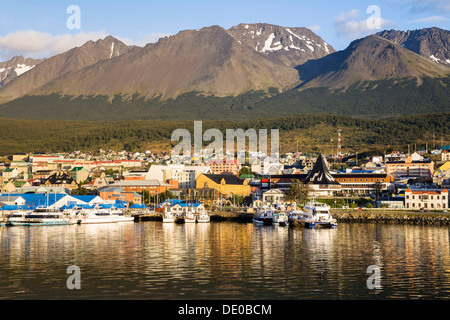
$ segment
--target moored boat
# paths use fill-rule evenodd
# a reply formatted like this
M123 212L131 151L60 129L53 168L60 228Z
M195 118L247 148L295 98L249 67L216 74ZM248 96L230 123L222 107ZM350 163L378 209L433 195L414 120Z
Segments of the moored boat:
M124 210L118 208L112 207L110 210L111 215L115 217L116 218L118 222L134 222L134 217L129 215L125 215Z
M187 223L195 223L196 221L196 215L192 212L186 212L184 216L184 222Z
M199 223L206 223L210 222L210 216L206 210L201 210L196 216L196 221Z
M116 223L119 221L117 217L117 216L111 214L111 211L108 209L94 208L92 209L86 209L82 210L78 213L77 218L79 224L87 224L108 223Z
M175 221L175 216L172 212L168 211L169 212L164 212L162 216L164 224L165 223L174 223Z
M261 225L265 225L272 224L273 222L273 217L274 213L273 209L265 207L258 209L256 213L254 215L252 219L253 223Z
M288 216L285 211L281 211L274 214L273 219L273 224L281 226L285 226L289 224L288 217Z
M38 207L33 211L26 214L25 215L22 221L14 222L13 225L32 226L43 226L60 225L64 225L75 224L77 219L72 215L65 214L58 209L45 207Z
M4 218L0 225L6 226L10 226L21 225L24 223L26 215L32 211L30 211L16 210L12 212L4 215Z
M330 228L337 227L337 223L336 219L332 218L330 211L330 206L316 201L311 201L304 206L304 210L303 214L299 215L298 219L303 223L305 227L313 228L316 227L325 227Z

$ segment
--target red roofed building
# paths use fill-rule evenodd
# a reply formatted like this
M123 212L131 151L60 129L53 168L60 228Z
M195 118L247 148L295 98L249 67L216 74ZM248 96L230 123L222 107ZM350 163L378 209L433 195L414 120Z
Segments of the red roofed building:
M447 210L449 205L449 194L447 189L437 190L412 190L408 188L405 192L405 208L407 209L418 210L422 209L427 210Z

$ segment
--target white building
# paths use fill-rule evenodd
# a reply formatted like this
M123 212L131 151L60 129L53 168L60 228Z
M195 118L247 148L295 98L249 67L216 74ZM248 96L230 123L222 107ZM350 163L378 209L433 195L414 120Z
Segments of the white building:
M152 165L146 175L145 179L150 180L155 179L160 181L175 180L179 182L179 188L184 189L192 189L196 188L196 180L201 174L206 173L211 173L211 169L210 166L205 166L177 165Z
M277 204L281 203L285 196L285 194L279 189L270 189L272 190L265 191L262 196L262 199L263 203L268 204Z
M407 209L418 210L422 209L427 210L447 210L449 203L448 193L447 189L437 190L412 190L408 188L405 192L405 208Z

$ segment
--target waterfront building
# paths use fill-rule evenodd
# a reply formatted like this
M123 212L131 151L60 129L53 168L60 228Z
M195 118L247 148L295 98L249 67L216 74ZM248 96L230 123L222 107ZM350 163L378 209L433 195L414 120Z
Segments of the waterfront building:
M21 206L26 204L26 202L24 198L18 195L11 195L7 194L9 195L0 195L0 206L5 205L19 205Z
M308 185L309 191L309 196L332 196L337 193L341 192L341 186L339 182L335 180L331 173L330 173L324 158L320 153L312 169L306 176L303 183Z
M132 191L123 191L123 189L119 187L108 187L100 189L99 192L99 197L108 202L117 201L127 202L130 203L141 204L142 202L142 195Z
M262 202L265 204L277 204L281 203L285 196L285 193L279 189L273 189L263 192L262 197Z
M332 175L337 182L341 185L341 189L340 193L343 195L349 195L351 194L363 196L370 196L370 195L388 191L391 192L394 190L394 178L390 175L386 173L336 173Z
M216 190L219 194L228 195L239 195L246 196L250 195L250 187L246 179L241 179L233 175L205 174L201 174L196 181L196 189L212 189Z
M405 192L405 208L415 210L447 210L449 205L448 191L447 189L437 190L411 190L409 187Z

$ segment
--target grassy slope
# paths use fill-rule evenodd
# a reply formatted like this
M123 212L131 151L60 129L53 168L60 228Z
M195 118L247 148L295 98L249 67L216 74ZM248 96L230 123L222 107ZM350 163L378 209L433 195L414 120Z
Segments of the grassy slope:
M448 142L450 135L448 125L450 113L442 113L382 120L367 120L341 116L323 115L296 116L273 119L261 119L240 121L224 120L211 120L203 121L203 132L209 128L217 128L224 133L226 129L267 129L276 128L280 130L280 146L282 152L292 152L297 150L307 152L336 153L337 130L342 129L342 139L343 151L380 151L401 148L405 149L410 144L423 148L427 142L431 148L433 141L433 133L438 141ZM155 152L169 151L175 143L171 141L171 133L178 128L186 128L193 136L193 121L132 121L110 122L67 121L0 119L0 156L21 152L64 152L76 150L93 151L100 149L123 149L133 151L151 150Z

